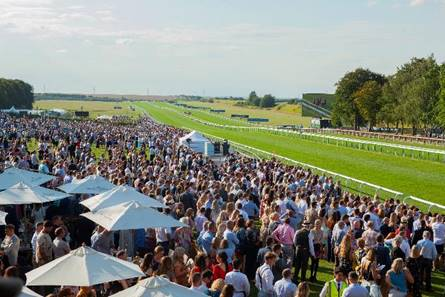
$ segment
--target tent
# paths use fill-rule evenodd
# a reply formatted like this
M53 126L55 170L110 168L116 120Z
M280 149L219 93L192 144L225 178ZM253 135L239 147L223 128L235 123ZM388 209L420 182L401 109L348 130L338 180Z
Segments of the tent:
M115 294L109 297L171 297L175 296L188 297L204 297L208 295L198 292L186 287L174 283L163 277L158 276L154 276L140 281L135 285L126 289Z
M6 225L6 223L5 219L8 214L8 213L0 211L0 225Z
M100 225L109 231L128 230L163 227L167 228L176 227L184 227L185 225L172 217L161 213L151 208L142 206L137 202L133 201L105 208L100 209L94 212L83 213L81 215Z
M19 296L17 297L43 297L43 296L36 293L30 289L26 287L22 287L22 290Z
M135 201L145 207L150 207L163 208L164 206L162 203L137 191L133 188L128 186L116 186L116 187L108 191L92 197L79 203L93 211L104 208L131 201Z
M197 131L193 131L188 134L184 136L179 139L179 144L182 145L187 146L191 149L196 152L204 153L205 149L205 143L210 141L205 137Z
M52 261L31 271L26 273L27 283L25 283L29 286L92 286L106 282L139 277L145 275L138 266L132 263L97 251L87 246L82 246L68 254Z
M12 205L40 203L52 202L53 201L58 200L69 197L70 195L62 192L53 190L38 186L30 186L22 182L20 182L15 185L6 189L0 193L0 205Z
M16 168L17 167L10 167L0 174L0 190L3 190L9 188L14 185L20 182L24 182L30 186L34 186L43 184L54 179L54 176L49 175L30 171Z
M13 106L9 109L5 111L8 113L12 113L17 114L20 112L14 107L16 106Z
M81 179L75 179L70 183L65 184L59 187L59 189L67 193L74 194L99 194L110 190L114 188L114 184L113 184L101 176L97 175L91 175Z

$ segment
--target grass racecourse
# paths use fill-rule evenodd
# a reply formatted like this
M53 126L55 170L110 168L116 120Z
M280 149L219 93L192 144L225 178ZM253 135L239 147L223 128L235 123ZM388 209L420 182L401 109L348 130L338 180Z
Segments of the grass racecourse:
M70 111L77 110L82 106L84 111L90 111L90 117L94 118L101 114L114 115L127 115L135 117L146 112L156 120L166 124L182 128L193 129L257 148L275 153L303 162L379 185L411 195L416 196L445 205L445 165L437 162L420 160L412 160L406 157L386 155L381 153L364 151L352 148L340 147L282 135L277 135L266 132L242 131L230 130L204 125L192 120L183 114L184 110L167 103L138 102L134 103L126 102L118 103L94 101L90 102L80 101L38 101L34 104L42 109L62 108ZM310 283L311 297L318 296L324 283L332 278L332 263L322 260L320 264L317 283ZM226 114L222 116L214 115L206 111L186 110L191 112L191 116L205 121L236 126L241 125L246 126L245 122L228 119ZM445 286L445 274L441 272L433 272L433 284L434 292L422 292L422 296L433 297L443 297ZM281 115L270 109L268 113L278 119ZM252 284L252 291L250 297L256 296L256 289ZM134 112L129 109L130 104L137 107ZM98 157L104 151L100 150L95 152ZM113 109L117 105L121 105L122 109Z

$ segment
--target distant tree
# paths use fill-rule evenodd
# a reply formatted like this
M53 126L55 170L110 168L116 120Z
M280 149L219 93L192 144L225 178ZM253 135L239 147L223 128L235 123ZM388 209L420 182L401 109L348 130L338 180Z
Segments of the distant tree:
M266 94L262 99L261 97L260 107L266 108L275 106L275 97L270 94Z
M251 105L259 106L260 104L261 99L258 97L255 91L251 91L248 98L248 104Z
M370 81L374 81L381 86L383 86L385 82L385 78L383 75L373 72L368 69L359 68L351 72L346 73L336 84L336 101L333 110L333 115L334 123L339 123L348 125L352 125L356 129L357 129L364 124L365 120L357 104L355 96L357 92L361 89L366 82Z
M437 107L436 106L437 112L436 121L441 128L445 130L445 63L441 65L440 72L440 87L439 98L438 102Z
M34 97L33 90L32 86L20 80L12 80L8 79L0 78L0 109L7 109L13 107L27 109L31 109L34 101Z
M368 123L368 128L370 131L372 127L376 125L377 115L381 108L382 104L382 85L375 80L371 80L364 83L363 86L352 95L355 104L360 114Z

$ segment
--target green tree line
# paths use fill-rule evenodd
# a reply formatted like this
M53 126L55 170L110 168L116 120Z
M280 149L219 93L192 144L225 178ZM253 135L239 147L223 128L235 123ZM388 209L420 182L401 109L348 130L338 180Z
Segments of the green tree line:
M13 106L18 109L31 109L34 101L33 87L29 84L23 81L14 79L14 80L10 79L0 78L0 109L8 109Z
M351 72L346 73L336 84L336 100L333 108L332 117L333 124L337 126L349 126L355 129L366 126L370 129L377 126L400 128L411 128L414 135L421 129L427 135L431 135L435 129L445 129L445 64L439 65L433 55L425 58L413 58L407 63L397 68L396 73L386 76L367 69L359 68Z

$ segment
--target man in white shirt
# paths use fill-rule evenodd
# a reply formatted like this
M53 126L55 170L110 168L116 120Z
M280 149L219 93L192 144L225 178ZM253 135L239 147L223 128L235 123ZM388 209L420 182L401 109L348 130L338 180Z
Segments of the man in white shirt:
M435 268L439 268L443 266L444 262L444 258L445 234L445 228L444 219L442 215L438 215L436 218L436 223L435 221L432 225L433 235L433 241L436 246L437 254L438 252L438 258L436 262L435 263Z
M1 248L3 249L6 256L8 257L9 263L12 266L16 266L17 264L18 255L20 247L20 241L19 237L15 234L15 229L14 225L10 224L8 224L5 229L5 237L1 244Z
M274 286L274 289L276 296L285 297L294 297L297 290L297 286L291 280L291 269L287 268L283 270L282 275L282 279L276 282Z
M274 290L273 283L274 278L273 273L271 267L275 264L277 256L273 252L268 252L265 256L265 263L257 269L255 276L255 284L258 289L258 297L272 297L276 295Z
M207 287L203 281L202 283L202 279L201 274L202 273L196 272L192 275L192 285L190 289L197 292L207 295L209 291Z
M231 284L234 288L234 293L233 297L242 297L249 296L250 292L250 285L249 281L247 277L244 273L240 272L241 262L238 258L233 261L233 270L225 275L225 283L227 284Z

